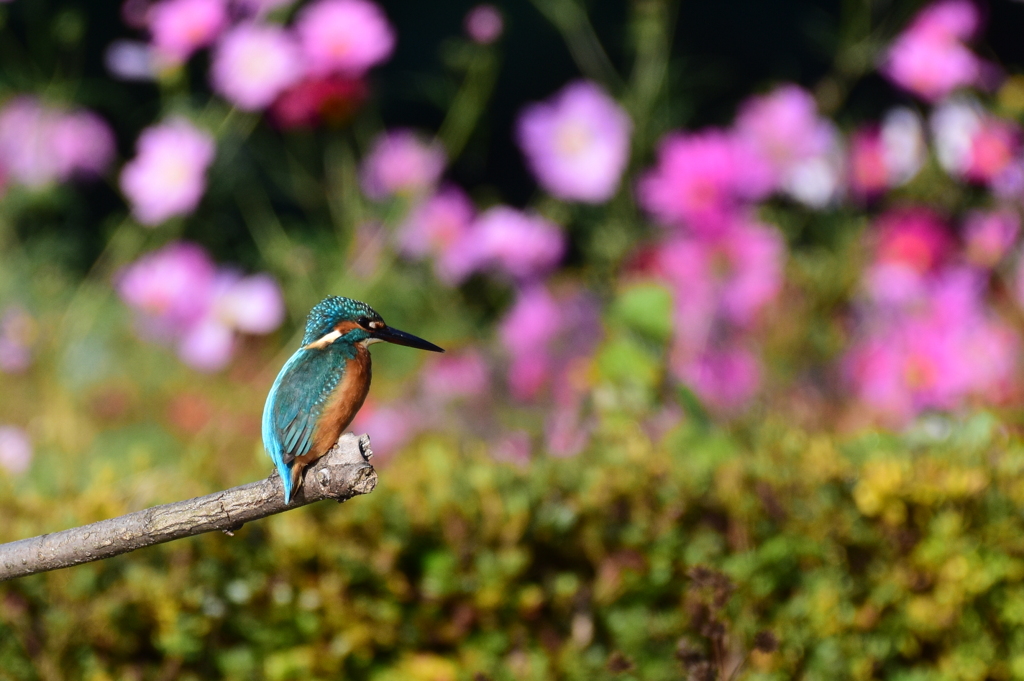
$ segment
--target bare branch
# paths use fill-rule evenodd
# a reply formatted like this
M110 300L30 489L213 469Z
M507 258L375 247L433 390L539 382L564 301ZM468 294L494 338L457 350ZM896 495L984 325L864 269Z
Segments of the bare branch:
M307 469L305 479L288 507L284 502L282 483L276 472L266 479L202 497L155 507L75 528L0 545L0 582L14 578L107 558L148 546L216 530L231 534L245 523L321 500L332 499L342 502L354 496L371 492L376 486L377 474L368 461L372 455L368 436L342 435L328 454Z

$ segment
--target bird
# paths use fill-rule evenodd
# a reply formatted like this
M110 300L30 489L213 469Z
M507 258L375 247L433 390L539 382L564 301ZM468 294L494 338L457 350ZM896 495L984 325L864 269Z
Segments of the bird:
M367 396L371 380L371 359L368 346L381 341L436 352L445 352L442 348L413 335L388 326L377 312L365 303L341 296L329 296L313 307L308 316L301 345L282 367L268 394L262 417L262 434L264 446L282 480L286 505L290 504L306 467L326 454L351 422Z

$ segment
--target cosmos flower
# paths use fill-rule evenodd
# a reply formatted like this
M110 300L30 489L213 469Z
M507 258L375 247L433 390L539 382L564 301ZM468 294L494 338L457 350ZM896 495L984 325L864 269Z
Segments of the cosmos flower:
M317 0L305 7L299 12L295 27L308 66L314 74L323 75L331 73L339 73L351 76L360 76L373 66L387 60L393 51L395 43L395 34L382 9L376 4L367 0Z
M436 358L423 370L421 381L424 395L433 403L438 402L442 403L456 399L481 398L486 396L490 389L490 372L485 358L472 348L458 353L449 353Z
M333 75L321 77L307 77L296 83L281 93L272 106L270 113L274 122L283 129L289 129L303 127L314 127L322 123L338 126L348 122L362 105L368 94L368 88L364 80Z
M743 104L735 122L736 135L757 153L770 170L772 185L799 201L814 208L822 208L835 198L841 188L844 159L838 132L831 121L818 115L816 103L810 93L796 85L782 85L766 95L752 97Z
M214 52L210 72L211 83L214 89L241 109L253 111L263 109L273 103L281 93L301 79L304 73L301 54L296 43L289 33L277 26L254 24L241 24L227 33L218 44Z
M963 43L976 33L981 22L977 6L969 0L940 0L923 9L891 45L884 58L881 67L881 73L898 86L930 102L936 102L946 97L957 88L978 84L982 79L986 65Z
M530 281L548 272L556 266L565 252L566 240L559 227L553 223L537 215L528 214L507 206L499 205L491 208L481 214L463 237L447 254L442 264L451 280L458 282L477 271L491 271L507 275L518 281Z
M691 389L703 403L718 413L728 413L737 411L748 403L761 384L761 365L757 357L747 348L735 346L709 348L694 355L684 352L675 352L671 366L674 375Z
M669 226L684 227L696 233L713 233L724 226L736 210L750 201L764 197L772 187L769 169L751 147L730 134L720 130L708 130L694 134L674 133L665 137L659 145L656 166L641 177L637 190L639 203L658 221Z
M517 123L517 139L533 173L544 188L558 198L593 203L603 203L612 197L618 188L621 176L629 160L631 121L623 109L597 85L588 81L578 81L565 87L549 101L528 106L521 114Z
M461 263L451 260L458 257L457 250L469 232L475 216L474 206L462 190L452 185L443 188L430 198L414 207L396 233L396 238L399 251L412 258L435 257L435 270L439 278L447 283L455 283L457 277L453 274L460 269Z
M1020 216L1016 211L1009 209L999 209L988 211L972 211L966 218L963 231L964 253L966 260L973 265L984 268L994 268L1010 251L1020 231Z
M11 181L33 188L39 188L57 181L99 175L106 171L114 157L114 136L108 125L96 115L84 110L69 111L41 104L35 97L19 96L6 103L0 113L0 163Z
M372 199L381 200L395 196L410 198L419 197L429 193L436 185L444 171L447 162L446 153L437 141L423 142L413 131L400 129L384 133L376 139L360 168L361 185L365 194Z
M493 43L502 35L504 24L501 12L494 6L490 4L482 4L474 7L466 14L464 21L464 28L466 33L474 42L484 45Z
M123 169L120 180L121 188L131 204L132 213L139 222L147 226L155 226L172 217L189 214L196 208L206 188L205 172L214 159L215 147L212 137L181 118L173 118L143 131L136 144L137 154Z
M917 114L907 108L896 108L887 112L880 125L866 127L854 133L850 143L849 172L849 183L854 194L869 197L878 195L886 190L909 182L917 173L925 162L926 150L922 122Z
M33 449L31 440L25 430L14 426L4 425L0 427L0 467L13 475L18 475L27 471L33 458Z
M148 23L154 49L159 57L170 63L179 63L188 59L195 51L212 43L226 27L228 22L228 8L225 0L161 0L150 8L148 14Z

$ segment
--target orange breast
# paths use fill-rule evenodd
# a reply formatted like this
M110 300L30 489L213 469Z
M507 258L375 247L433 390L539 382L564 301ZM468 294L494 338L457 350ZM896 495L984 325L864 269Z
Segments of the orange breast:
M314 441L310 453L318 458L329 450L348 426L362 405L368 393L371 381L371 364L369 351L364 346L356 346L356 356L347 362L345 373L341 381L321 415L314 434Z

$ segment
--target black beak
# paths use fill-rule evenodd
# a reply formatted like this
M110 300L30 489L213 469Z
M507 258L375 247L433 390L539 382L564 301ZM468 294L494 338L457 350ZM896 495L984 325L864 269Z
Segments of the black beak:
M443 349L425 340L411 334L386 326L384 328L373 331L372 335L377 339L391 343L429 351L443 353Z

